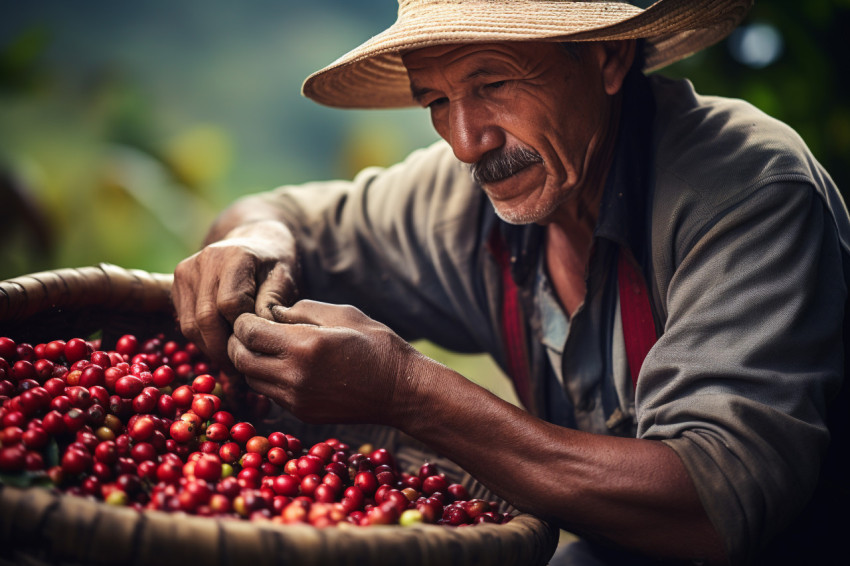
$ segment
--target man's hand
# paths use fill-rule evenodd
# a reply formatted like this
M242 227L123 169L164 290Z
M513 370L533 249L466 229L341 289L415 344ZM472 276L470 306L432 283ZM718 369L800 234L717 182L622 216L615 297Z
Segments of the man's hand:
M172 294L181 330L186 338L194 342L220 367L225 370L232 368L226 353L227 341L232 331L232 326L238 316L244 313L253 313L271 319L271 306L292 304L297 294L296 280L296 257L294 239L289 231L280 222L256 222L231 231L226 238L209 245L180 263L175 270Z
M302 300L290 308L272 307L275 322L249 314L242 315L235 322L233 335L228 344L228 352L237 370L244 374L250 386L256 391L266 395L305 422L365 422L394 425L413 403L418 384L417 367L426 358L387 327L369 318L356 308Z

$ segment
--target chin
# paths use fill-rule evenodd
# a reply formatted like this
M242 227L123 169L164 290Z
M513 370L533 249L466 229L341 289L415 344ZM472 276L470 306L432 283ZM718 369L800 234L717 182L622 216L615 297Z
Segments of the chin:
M500 219L510 224L516 225L539 224L545 224L554 211L557 206L509 206L504 204L500 206L492 202L495 212Z

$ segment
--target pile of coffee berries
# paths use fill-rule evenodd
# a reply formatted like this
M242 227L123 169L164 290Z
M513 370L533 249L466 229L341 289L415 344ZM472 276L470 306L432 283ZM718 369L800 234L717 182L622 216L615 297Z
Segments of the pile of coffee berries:
M496 502L471 498L463 485L451 482L431 463L426 462L412 473L400 470L391 451L366 445L355 449L334 437L307 447L295 436L277 431L265 435L250 422L237 419L227 405L226 382L214 377L214 371L194 344L165 339L162 335L141 341L133 335L123 335L112 350L100 350L100 341L76 338L33 345L0 336L0 483L51 486L67 493L101 500L109 504L200 515L325 526L433 523L453 526L508 522L512 515L498 512ZM267 398L252 394L252 415L261 418L269 406Z

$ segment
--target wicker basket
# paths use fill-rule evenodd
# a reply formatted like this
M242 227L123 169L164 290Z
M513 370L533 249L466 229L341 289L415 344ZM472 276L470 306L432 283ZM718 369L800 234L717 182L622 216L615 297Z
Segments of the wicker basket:
M380 565L523 565L546 564L556 548L558 533L552 526L530 515L520 513L508 524L455 528L432 525L409 527L390 526L313 528L305 525L280 526L272 523L208 518L152 511L139 512L38 487L20 488L0 485L0 564L123 565L280 565L359 564ZM0 335L34 343L101 332L104 346L109 347L121 334L177 333L170 297L171 276L102 265L95 267L49 271L0 282ZM367 442L393 450L402 468L410 471L423 461L436 462L452 480L465 484L474 497L493 498L489 491L454 464L393 429L371 426L309 426L281 413L270 425L300 437L306 444L336 436L353 446Z

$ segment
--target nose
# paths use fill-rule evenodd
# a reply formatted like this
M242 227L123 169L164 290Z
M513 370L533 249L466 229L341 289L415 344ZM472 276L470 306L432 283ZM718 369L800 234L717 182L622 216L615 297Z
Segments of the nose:
M504 135L501 129L495 124L491 115L485 106L473 100L465 98L450 102L449 130L447 139L451 146L456 157L461 161L468 164L476 163L485 153L504 145Z

